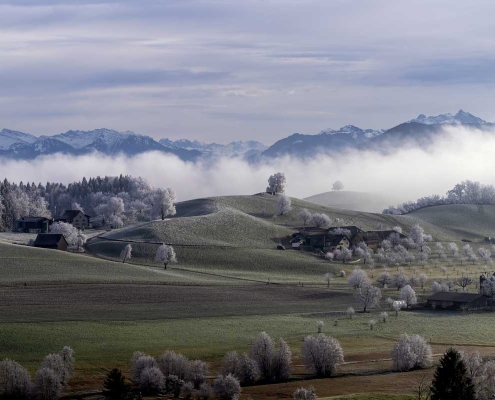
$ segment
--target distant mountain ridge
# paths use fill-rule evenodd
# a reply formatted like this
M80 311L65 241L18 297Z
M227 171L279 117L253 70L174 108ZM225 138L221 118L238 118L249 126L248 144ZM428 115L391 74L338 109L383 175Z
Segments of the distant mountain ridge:
M261 154L261 158L274 158L288 155L299 158L306 158L313 157L319 153L332 154L351 149L369 149L382 150L386 149L393 150L405 144L423 147L428 146L438 134L448 125L457 126L461 125L484 129L491 128L495 125L460 109L455 115L448 113L435 116L428 116L421 114L416 118L401 124L388 130L382 129L375 130L371 129L362 129L352 125L347 125L337 130L329 129L324 130L315 135L300 134L296 133L278 141Z
M283 156L302 158L313 157L316 153L334 154L346 149L371 149L382 150L386 148L392 150L405 144L423 147L429 145L435 137L446 126L468 126L480 129L492 129L495 125L460 109L455 115L449 113L432 116L421 114L417 117L390 129L362 129L353 125L347 125L339 129L325 129L314 135L295 133L279 141L268 147L258 141L236 141L226 144L206 143L195 140L182 139L173 141L165 138L158 141L148 136L138 134L131 131L119 132L115 130L103 128L89 131L71 130L57 135L37 137L27 133L6 129L0 130L0 158L33 159L40 156L60 153L72 155L82 155L96 152L108 155L122 154L131 156L151 151L156 151L175 155L185 161L196 161L202 159L215 159L221 157L237 157L252 163Z

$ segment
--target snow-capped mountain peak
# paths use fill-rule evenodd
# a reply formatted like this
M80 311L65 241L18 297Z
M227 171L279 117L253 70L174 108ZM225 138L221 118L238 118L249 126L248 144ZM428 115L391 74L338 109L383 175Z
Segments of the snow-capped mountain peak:
M426 116L425 114L421 114L416 118L407 122L414 122L423 124L427 125L444 124L486 124L487 122L482 119L460 109L458 113L454 115L450 113L440 114L436 116Z
M17 131L6 129L0 130L0 149L8 149L12 145L16 143L27 143L31 144L35 142L37 138L35 136L25 133Z
M318 135L330 135L328 136L335 135L349 135L355 139L358 139L359 137L372 138L378 136L384 132L384 130L378 130L366 129L364 130L353 125L346 125L337 130L335 130L330 128L320 131Z

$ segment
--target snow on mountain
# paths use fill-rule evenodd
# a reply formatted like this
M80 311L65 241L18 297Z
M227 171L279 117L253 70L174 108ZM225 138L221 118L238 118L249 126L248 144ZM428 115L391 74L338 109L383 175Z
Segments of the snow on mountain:
M255 152L262 152L268 147L257 141L237 141L229 143L225 145L216 143L207 143L196 141L191 141L184 139L173 141L169 139L162 139L158 142L166 147L173 148L192 149L197 150L203 153L203 155L211 157L217 157L222 156L231 157L242 156L249 153L250 156Z
M115 146L116 143L131 136L135 136L152 139L148 137L136 134L130 131L120 132L119 131L103 128L90 131L71 130L64 133L52 136L52 138L59 140L71 146L76 149L82 149L97 143L103 144L109 149Z
M425 114L421 114L416 118L407 122L415 122L427 125L446 124L478 124L482 125L488 123L482 119L462 110L461 108L457 114L453 115L450 113L440 114L436 116L426 116Z
M16 143L34 143L38 139L34 136L26 133L11 130L7 129L0 130L0 149L7 149L11 146Z
M337 130L330 129L330 128L320 131L318 135L334 135L345 134L349 135L355 139L357 139L361 136L368 138L372 138L378 136L386 130L378 130L366 129L364 130L352 125L347 125Z

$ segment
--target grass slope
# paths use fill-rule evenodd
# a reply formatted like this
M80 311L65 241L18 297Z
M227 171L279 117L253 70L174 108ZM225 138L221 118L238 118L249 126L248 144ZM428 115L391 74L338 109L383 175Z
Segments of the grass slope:
M332 191L318 194L305 198L304 200L326 206L364 212L380 213L391 204L395 204L398 203L397 199L375 193L348 191Z

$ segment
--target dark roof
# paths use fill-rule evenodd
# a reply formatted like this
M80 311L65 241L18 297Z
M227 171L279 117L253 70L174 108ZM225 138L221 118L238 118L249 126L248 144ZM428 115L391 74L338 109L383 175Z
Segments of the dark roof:
M478 293L473 293L451 292L437 292L428 297L428 301L443 301L460 302L464 303L473 301L479 298L487 297L483 295Z
M78 210L65 210L65 211L61 217L60 219L71 220L72 220L82 211ZM89 216L85 214L82 215L84 215L89 218Z
M48 233L44 234L38 234L36 239L34 243L34 245L57 245L60 241L61 239L67 243L65 237L61 234L55 234Z
M48 218L44 217L23 217L18 219L15 221L32 222L39 222L47 220L49 220Z
M348 230L350 231L352 235L354 235L358 233L363 233L364 231L358 227L356 226L339 226L337 227L332 227L327 230L331 231L337 229L343 229Z

